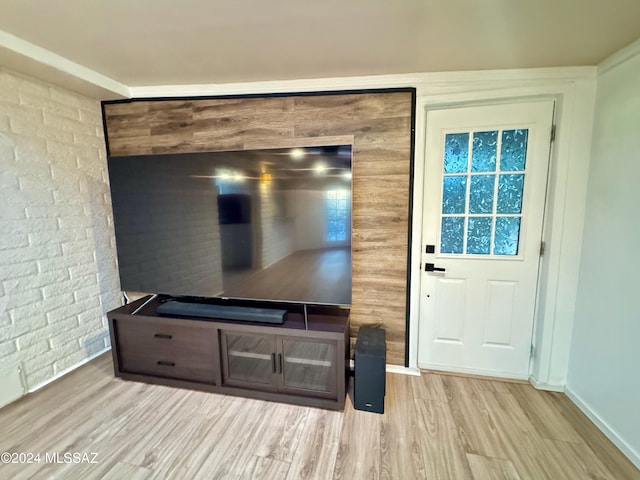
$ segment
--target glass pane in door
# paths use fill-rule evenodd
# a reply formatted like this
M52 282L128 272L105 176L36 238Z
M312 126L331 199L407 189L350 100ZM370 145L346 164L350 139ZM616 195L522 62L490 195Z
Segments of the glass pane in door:
M441 238L440 252L443 253L459 254L463 253L464 243L464 217L442 217Z
M332 344L315 341L311 342L297 339L285 339L283 341L283 381L284 387L324 392L330 392L334 390L336 381L334 366L335 352Z
M495 171L497 152L497 131L489 131L487 132L476 132L473 137L472 162L471 172L491 172Z
M443 213L450 214L457 214L464 213L465 209L466 195L466 183L467 179L466 176L461 176L455 175L453 176L445 176L443 180Z
M468 153L469 133L460 133L458 134L447 134L445 141L444 170L446 174L466 172L468 163Z
M520 174L509 174L507 175L500 175L499 181L498 192L497 213L502 214L521 214L524 182L524 175Z
M275 347L273 337L267 336L258 336L242 334L234 334L225 332L224 336L226 343L226 353L228 380L244 381L254 383L272 383L273 370L275 363Z
M498 256L518 255L526 172L528 129L501 130L451 133L445 135L443 164L440 244L439 254Z
M499 216L496 220L496 227L494 253L496 255L517 255L518 251L518 243L520 232L520 217L507 217Z
M528 135L528 129L518 129L516 130L504 130L502 133L501 158L501 171L521 171L525 170Z
M490 246L492 221L492 217L469 217L468 222L467 253L478 254L490 254Z
M495 175L475 175L471 177L469 208L469 213L474 214L491 214L493 209L493 199L494 193Z

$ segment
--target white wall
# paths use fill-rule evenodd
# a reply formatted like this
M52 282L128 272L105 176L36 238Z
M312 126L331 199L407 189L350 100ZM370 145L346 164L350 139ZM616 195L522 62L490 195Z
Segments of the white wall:
M640 202L640 54L603 73L598 80L596 111L594 125L582 257L579 279L574 326L567 382L567 392L626 453L640 468L640 336L640 311L638 307L640 260L640 225L638 209Z
M19 366L24 372L28 390L32 390L107 348L109 344L108 329L104 312L119 305L120 301L100 108L98 101L0 69L0 369L15 371Z

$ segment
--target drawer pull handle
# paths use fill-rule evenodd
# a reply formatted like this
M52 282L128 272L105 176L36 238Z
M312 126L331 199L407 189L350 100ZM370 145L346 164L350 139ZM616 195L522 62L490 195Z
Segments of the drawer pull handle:
M165 366L174 367L175 365L175 363L174 362L164 361L159 361L158 360L157 365L161 366Z
M172 339L172 335L168 334L167 334L158 333L154 334L155 339L156 338L167 339Z

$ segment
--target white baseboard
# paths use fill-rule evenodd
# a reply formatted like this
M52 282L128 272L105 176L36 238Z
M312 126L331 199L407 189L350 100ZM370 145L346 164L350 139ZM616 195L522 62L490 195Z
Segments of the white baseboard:
M636 451L621 438L619 436L585 401L568 387L565 388L565 393L573 402L614 444L636 467L640 469L640 453Z
M386 369L385 367L386 372L402 374L407 375L420 376L421 374L419 369L417 368L406 367L397 365L386 364ZM352 371L355 368L353 359L350 359L349 367Z
M420 370L417 368L406 367L397 365L393 365L387 364L386 367L386 371L392 373L404 374L405 375L420 376L421 374Z
M535 376L531 375L528 380L536 389L540 390L558 392L562 393L566 390L564 385L556 385L538 381Z
M29 388L28 393L34 392L55 381L74 370L96 358L106 352L111 350L111 347L107 347L102 350L86 358L80 362L60 372L49 379L34 386Z
M26 390L21 366L17 364L12 364L1 369L0 370L0 384L2 387L0 390L0 408L18 399L27 393Z

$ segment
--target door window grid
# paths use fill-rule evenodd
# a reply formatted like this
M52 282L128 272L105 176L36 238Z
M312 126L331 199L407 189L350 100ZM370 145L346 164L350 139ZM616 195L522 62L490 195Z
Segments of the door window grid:
M520 232L528 134L528 129L507 129L509 130L475 131L446 134L445 139L445 148L443 172L442 209L440 253L450 254L493 255L517 255Z

